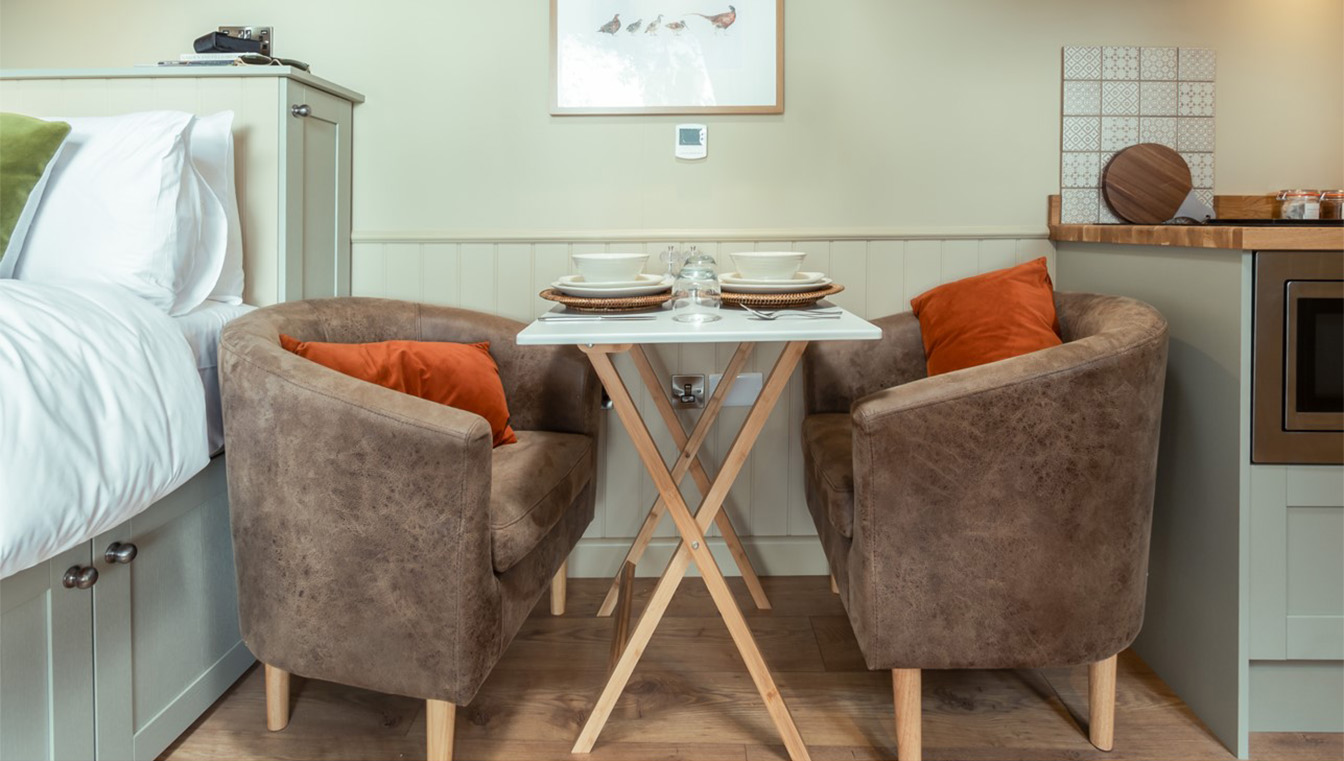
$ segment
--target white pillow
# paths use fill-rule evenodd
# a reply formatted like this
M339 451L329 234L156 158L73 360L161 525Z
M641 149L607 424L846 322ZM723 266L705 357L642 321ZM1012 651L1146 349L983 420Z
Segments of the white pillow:
M205 300L217 281L227 244L227 227L222 205L190 161L187 138L194 116L182 112L156 111L109 117L61 118L73 127L50 180L13 275L18 279L39 282L69 281L110 283L125 287L171 315L184 314Z
M5 250L0 256L0 278L11 278L21 252L44 193L45 188L65 146L64 141L48 161L41 176L30 192L13 230Z
M190 128L189 147L193 163L204 180L221 201L227 227L227 243L222 262L222 268L213 289L207 297L211 300L236 305L242 303L244 282L242 237L236 192L232 127L235 112L225 111L207 116L199 116Z

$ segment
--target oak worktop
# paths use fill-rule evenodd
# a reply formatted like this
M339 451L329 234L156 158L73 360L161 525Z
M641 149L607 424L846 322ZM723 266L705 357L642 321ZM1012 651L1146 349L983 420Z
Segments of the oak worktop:
M1060 197L1052 194L1049 201L1049 237L1051 241L1210 248L1236 250L1344 250L1344 227L1205 226L1201 225L1060 224ZM1221 216L1254 217L1260 214L1247 213L1244 206L1234 206L1235 200L1249 197L1216 197L1215 204Z

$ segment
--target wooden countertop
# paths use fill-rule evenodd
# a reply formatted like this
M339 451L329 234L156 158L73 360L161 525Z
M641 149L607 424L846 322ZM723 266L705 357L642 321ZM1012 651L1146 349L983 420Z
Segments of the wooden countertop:
M1050 195L1048 208L1049 236L1051 241L1210 248L1237 250L1344 250L1344 227L1243 227L1184 225L1060 224L1060 195ZM1266 201L1262 197L1222 196L1215 198L1215 207L1221 216L1234 216L1238 218L1268 217Z

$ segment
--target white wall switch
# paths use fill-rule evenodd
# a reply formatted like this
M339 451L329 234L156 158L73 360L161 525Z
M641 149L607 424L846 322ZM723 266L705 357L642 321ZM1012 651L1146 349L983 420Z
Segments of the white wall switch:
M729 390L725 400L724 407L744 407L753 405L763 388L763 374L759 372L740 373ZM710 374L708 394L712 395L722 379L722 373Z

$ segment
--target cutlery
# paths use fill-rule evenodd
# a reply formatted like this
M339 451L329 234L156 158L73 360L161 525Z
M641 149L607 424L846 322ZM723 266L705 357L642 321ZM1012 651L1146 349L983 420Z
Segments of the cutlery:
M656 319L657 315L617 315L547 314L536 318L540 321L549 322L578 322L601 321L644 321Z
M744 305L739 305L745 310L754 315L754 319L769 321L788 316L795 316L814 319L839 319L843 314L837 309L830 309L826 308L809 310L795 310L785 309L769 311L759 311Z

